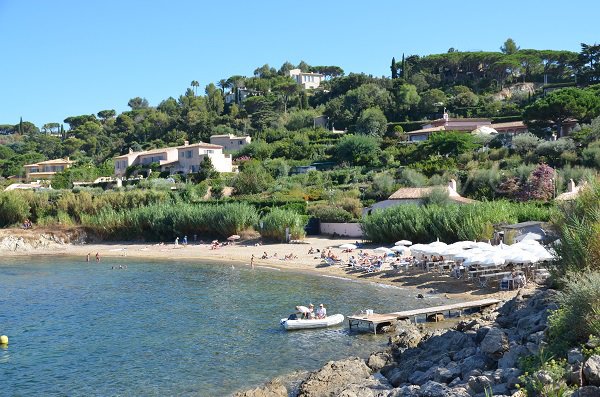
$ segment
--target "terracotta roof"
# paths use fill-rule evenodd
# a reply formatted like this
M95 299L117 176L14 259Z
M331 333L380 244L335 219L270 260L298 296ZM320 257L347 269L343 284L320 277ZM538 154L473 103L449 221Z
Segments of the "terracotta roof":
M495 123L488 126L497 130L500 129L521 128L527 128L527 126L521 121L513 121L515 122Z
M392 200L414 200L423 199L429 196L434 189L439 188L443 189L448 190L448 187L444 186L434 186L430 187L408 188L400 188L387 199ZM474 203L478 201L472 199L453 194L449 196L449 199L455 202L466 204Z
M406 132L406 134L416 134L429 133L433 132L444 131L446 127L442 126L438 126L440 127L436 127L424 128L420 130L417 130Z
M181 149L197 147L211 148L218 149L222 149L223 147L224 146L212 144L201 142L200 143L184 145L175 147L178 149Z
M30 167L42 165L62 164L70 164L74 163L74 161L63 159L55 159L51 160L48 160L36 163L24 165L24 167Z

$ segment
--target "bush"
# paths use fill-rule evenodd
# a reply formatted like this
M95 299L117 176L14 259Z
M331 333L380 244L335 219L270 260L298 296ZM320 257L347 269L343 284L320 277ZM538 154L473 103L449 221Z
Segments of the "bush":
M4 227L22 222L29 217L30 207L16 192L7 192L0 195L0 227Z
M343 223L351 221L353 219L353 215L347 211L342 208L326 205L316 205L309 208L309 214L313 217L318 218L322 222Z
M562 355L570 348L586 342L591 335L600 337L600 271L585 273L569 273L562 280L564 285L558 296L560 308L554 311L549 318L549 342L553 352Z
M281 209L274 209L262 218L262 227L260 231L262 237L277 241L284 242L286 237L286 228L289 228L290 235L291 239L300 239L305 236L305 232L304 228L307 222L307 217L300 215L295 212Z

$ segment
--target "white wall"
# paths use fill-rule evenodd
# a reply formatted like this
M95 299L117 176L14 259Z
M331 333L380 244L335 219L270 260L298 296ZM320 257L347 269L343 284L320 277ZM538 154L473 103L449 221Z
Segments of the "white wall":
M362 237L363 233L359 223L326 223L320 222L320 230L321 234L331 235L335 234L339 236L356 237Z

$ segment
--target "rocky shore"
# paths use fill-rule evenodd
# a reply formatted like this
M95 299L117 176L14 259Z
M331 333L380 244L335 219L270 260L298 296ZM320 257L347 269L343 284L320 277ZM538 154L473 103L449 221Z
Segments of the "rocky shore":
M279 380L274 380L261 387L235 394L234 397L286 397L290 396L309 397L341 396L348 397L457 397L518 396L523 395L518 386L523 371L518 368L519 358L539 354L544 346L549 312L557 308L554 290L537 290L530 294L520 294L495 309L487 311L462 321L450 329L432 330L406 322L399 322L391 326L389 347L385 351L373 353L366 361L357 357L328 362L320 369L306 375L299 381L290 386ZM569 367L567 383L577 388L573 396L577 397L600 396L600 356L592 356L586 360L578 348L569 353ZM549 375L543 371L532 374L541 385L553 382Z

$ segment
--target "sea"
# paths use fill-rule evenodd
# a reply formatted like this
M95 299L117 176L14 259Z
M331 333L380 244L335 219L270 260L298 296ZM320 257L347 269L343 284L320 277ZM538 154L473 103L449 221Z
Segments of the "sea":
M0 334L9 336L9 345L0 347L0 396L226 396L238 391L255 387L272 378L299 371L316 370L328 361L352 356L367 357L371 352L384 349L388 336L349 332L347 323L334 328L286 332L278 322L293 312L296 305L325 304L329 314L341 313L346 316L370 309L379 312L399 311L446 303L442 296L409 289L322 275L232 264L213 264L194 261L105 258L99 263L66 257L12 258L0 260ZM425 299L417 299L418 292L425 293Z

